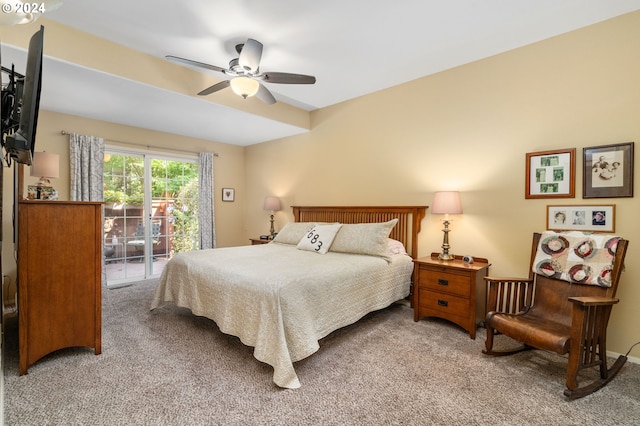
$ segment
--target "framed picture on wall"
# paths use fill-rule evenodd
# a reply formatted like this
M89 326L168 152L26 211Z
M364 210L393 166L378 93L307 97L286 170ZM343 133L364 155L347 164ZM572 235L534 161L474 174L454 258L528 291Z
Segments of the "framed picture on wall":
M634 153L634 142L583 148L583 198L600 198L633 197Z
M547 205L547 229L556 231L573 230L597 232L615 232L615 205Z
M530 153L526 153L526 183L525 198L529 199L538 198L575 198L575 148L571 149L555 150Z
M222 191L222 201L231 202L233 202L235 198L235 190L232 188L223 188Z

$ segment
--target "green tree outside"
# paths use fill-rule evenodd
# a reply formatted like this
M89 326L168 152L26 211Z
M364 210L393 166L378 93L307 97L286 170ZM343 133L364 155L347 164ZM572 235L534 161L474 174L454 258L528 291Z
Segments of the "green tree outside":
M171 247L171 254L183 251L198 249L198 165L194 163L157 159L151 159L151 189L152 203L166 205L167 221L173 225L173 237ZM128 208L143 209L144 193L144 158L136 156L113 154L104 162L104 200L107 205L122 205Z

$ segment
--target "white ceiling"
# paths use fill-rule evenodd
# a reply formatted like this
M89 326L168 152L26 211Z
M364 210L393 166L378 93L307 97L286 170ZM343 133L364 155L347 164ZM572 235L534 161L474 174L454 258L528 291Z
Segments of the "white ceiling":
M632 11L640 10L640 0L400 0L393 2L378 0L330 0L312 1L290 0L65 0L61 8L47 14L47 18L157 57L175 55L223 67L236 56L234 46L250 37L265 44L260 70L309 74L317 77L316 85L267 85L278 100L309 111L338 103L551 37ZM215 103L216 92L205 99L173 92L45 56L41 108L64 113L209 140L245 146L308 131L301 128ZM15 62L17 71L24 69L25 53L23 49L2 45L2 64L6 67ZM219 73L204 71L213 84L225 76ZM261 102L254 97L243 102Z

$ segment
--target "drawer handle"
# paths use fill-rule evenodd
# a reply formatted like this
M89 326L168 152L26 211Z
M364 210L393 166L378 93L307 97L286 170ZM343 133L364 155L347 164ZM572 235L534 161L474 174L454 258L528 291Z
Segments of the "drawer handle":
M439 306L448 307L448 301L440 299L439 298L437 302Z
M448 280L444 279L438 279L438 284L442 286L448 286Z

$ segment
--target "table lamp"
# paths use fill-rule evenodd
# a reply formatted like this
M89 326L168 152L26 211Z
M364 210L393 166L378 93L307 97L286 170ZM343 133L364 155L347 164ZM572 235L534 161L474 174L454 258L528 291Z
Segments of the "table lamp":
M38 193L38 200L43 195L43 191L46 187L48 194L54 194L52 198L55 198L56 191L51 184L50 179L57 179L59 176L59 155L57 154L46 152L34 152L33 159L31 167L30 176L35 177L39 177L40 179L36 185Z
M281 210L281 205L279 197L270 196L266 196L264 200L263 210L270 211L270 239L273 239L276 235L274 227L274 213Z
M443 221L444 225L444 234L442 247L442 251L438 257L441 260L453 260L455 256L449 254L449 249L450 247L448 239L449 227L449 214L462 214L462 207L459 192L453 191L444 191L440 192L436 192L434 196L432 211L433 214L444 214L445 216Z

